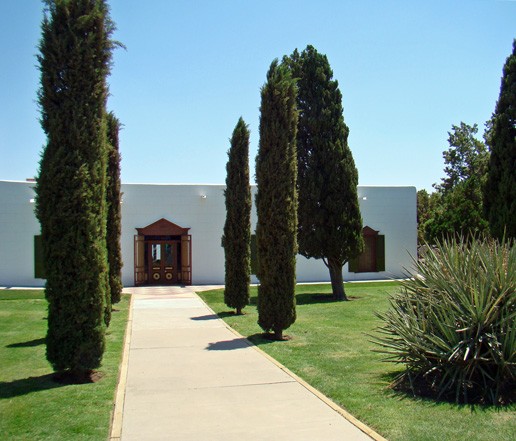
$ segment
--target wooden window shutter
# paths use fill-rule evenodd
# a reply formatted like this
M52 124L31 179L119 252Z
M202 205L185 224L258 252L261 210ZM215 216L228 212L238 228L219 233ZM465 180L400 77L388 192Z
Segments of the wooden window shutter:
M191 235L182 235L181 238L181 278L182 282L186 285L191 285L192 281L192 270L191 247Z
M385 271L385 236L383 235L378 235L376 238L376 272Z
M351 272L357 272L358 270L358 260L359 262L358 255L357 257L350 259L348 263L348 271Z
M145 271L146 273L145 264L145 247L144 236L139 235L135 235L134 238L134 278L135 286L141 285L145 283Z
M44 260L43 247L42 238L41 234L34 237L34 277L40 279L46 279L46 272Z

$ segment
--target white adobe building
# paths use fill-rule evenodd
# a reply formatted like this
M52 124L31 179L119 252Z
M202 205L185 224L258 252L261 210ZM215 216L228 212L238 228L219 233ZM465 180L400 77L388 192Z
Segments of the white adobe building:
M224 284L224 252L221 242L226 213L225 208L224 185L180 184L122 184L123 199L121 244L123 261L122 280L125 287L143 284ZM416 187L384 187L358 186L358 194L363 221L366 250L359 258L344 267L345 281L401 278L412 265L412 257L417 255ZM44 286L44 282L39 250L40 225L34 214L35 182L0 181L0 286ZM297 256L297 282L329 282L329 272L322 261ZM257 224L256 211L253 205L252 220L252 232ZM256 189L253 185L253 203ZM252 283L258 280L253 275Z

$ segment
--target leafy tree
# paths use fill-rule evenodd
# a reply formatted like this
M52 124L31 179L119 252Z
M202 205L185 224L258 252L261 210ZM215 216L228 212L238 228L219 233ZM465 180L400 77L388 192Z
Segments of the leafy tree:
M116 117L112 111L107 116L108 139L109 143L108 151L107 182L107 246L109 269L109 282L110 304L114 304L120 302L123 285L121 278L121 271L123 264L122 260L120 240L121 236L121 194L120 165L119 140L120 122Z
M420 245L428 241L427 233L426 232L427 224L432 221L433 218L437 212L441 202L441 194L435 191L431 193L429 193L424 189L417 191L417 211L418 233L418 242Z
M425 233L431 243L435 243L444 237L459 236L467 237L472 236L482 236L485 232L487 227L487 223L483 217L481 192L479 187L473 189L471 181L463 181L456 185L454 189L441 196L432 217L425 224Z
M429 208L430 202L430 194L424 189L422 189L417 192L417 213L418 235L418 243L421 244L425 242L424 225L428 221L430 214Z
M438 201L424 226L426 239L434 244L444 236L457 236L481 235L485 233L487 226L482 207L482 187L485 181L487 166L489 155L483 142L477 139L475 135L478 131L477 125L470 126L462 122L459 126L452 125L448 140L450 148L442 153L446 164L444 170L446 177L442 179L440 184L433 184L439 196Z
M484 191L485 214L488 220L491 233L494 237L501 239L504 235L508 238L516 238L516 40L513 40L513 52L507 59L503 71L500 94L493 116L488 124L489 128L486 135L486 140L491 150L491 154L488 169L488 176Z
M41 86L38 96L41 109L41 125L48 139L42 155L37 183L36 211L41 227L47 279L45 292L48 304L47 358L55 370L81 376L100 365L105 346L105 315L107 308L108 273L106 243L106 199L107 149L106 102L108 91L106 80L109 73L114 44L110 38L115 26L109 18L108 6L104 0L47 0L38 57L41 79Z
M243 119L240 118L233 132L231 140L231 147L228 153L227 171L225 197L227 214L224 229L224 236L223 241L225 253L225 283L224 300L226 305L236 309L236 314L242 314L242 309L249 304L250 260L250 251L251 229L250 221L251 213L251 193L249 179L249 130Z
M287 67L274 60L267 74L267 81L261 90L261 106L259 151L256 160L256 178L258 190L256 201L258 218L257 229L257 248L260 265L257 276L260 280L258 291L258 323L266 332L273 331L275 339L283 340L283 330L288 328L296 320L295 301L295 271L297 248L296 234L297 228L297 198L296 181L297 177L296 148L297 115L296 104L296 84Z
M298 92L297 103L299 111L297 146L299 200L298 215L298 238L300 254L308 258L322 259L329 270L334 298L338 300L347 300L344 289L342 271L344 264L363 251L362 222L357 194L358 174L347 140L349 131L343 119L342 96L326 56L318 53L314 47L308 46L300 55L297 50L285 60L298 80Z
M442 179L441 184L435 184L434 187L440 192L444 194L452 190L461 182L470 181L477 189L485 177L489 158L489 154L484 143L475 137L478 130L477 124L470 126L461 121L460 126L452 125L452 132L448 132L448 141L450 148L443 152L443 156L445 164L444 170L446 177Z

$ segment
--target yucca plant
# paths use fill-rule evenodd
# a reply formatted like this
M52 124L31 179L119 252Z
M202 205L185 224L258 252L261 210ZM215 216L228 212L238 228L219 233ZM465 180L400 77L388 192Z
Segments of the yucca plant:
M505 404L514 401L516 370L516 250L513 243L505 241L480 240L473 238L467 241L444 240L428 251L423 260L414 262L416 276L402 283L401 291L389 299L391 306L386 312L376 314L383 322L373 340L380 346L379 352L387 354L385 361L405 364L406 370L396 379L394 386L409 387L413 393L434 396L439 399L450 399L458 403L474 403Z

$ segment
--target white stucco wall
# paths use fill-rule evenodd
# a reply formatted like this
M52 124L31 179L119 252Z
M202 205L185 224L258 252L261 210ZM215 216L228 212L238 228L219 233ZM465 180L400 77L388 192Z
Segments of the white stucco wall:
M44 280L34 278L34 236L39 234L40 226L34 214L34 201L35 194L33 188L36 183L0 181L0 286L40 286L44 285Z
M141 184L123 184L122 225L122 253L124 265L122 273L123 282L126 287L134 284L134 236L137 232L136 228L144 227L162 218L166 219L184 228L189 228L192 236L192 284L224 283L224 253L221 244L221 240L225 216L224 185L163 185Z
M404 267L410 269L412 262L410 256L416 256L417 248L416 187L394 187L358 186L358 195L363 223L363 227L368 226L385 236L385 271L381 272L361 273L349 273L347 263L344 268L344 280L348 281L357 280L378 280L405 277ZM329 281L329 272L322 261L298 256L297 265L297 282Z
M122 278L125 286L132 286L134 282L134 237L136 230L163 218L190 230L192 237L192 284L222 284L224 280L224 256L221 240L225 218L224 185L161 184L123 184L122 225L122 255L124 263ZM386 271L377 273L348 273L346 264L344 275L345 280L366 280L404 277L403 267L410 268L411 264L410 254L415 256L417 247L416 192L415 187L375 187L359 186L358 191L364 227L367 225L385 236L385 251ZM45 281L34 278L34 252L33 237L39 233L39 225L34 214L34 204L29 201L34 198L33 183L0 181L0 286L42 286ZM328 281L330 276L322 261L297 256L297 278L299 282ZM253 205L252 226L253 232L256 224L256 213ZM257 187L253 187L253 202Z
M398 278L406 277L404 268L410 269L412 265L412 256L417 256L417 196L415 187L396 187L358 186L358 194L363 222L363 226L368 226L385 236L385 261L386 265L385 272L379 273L345 273L345 280L358 280Z

